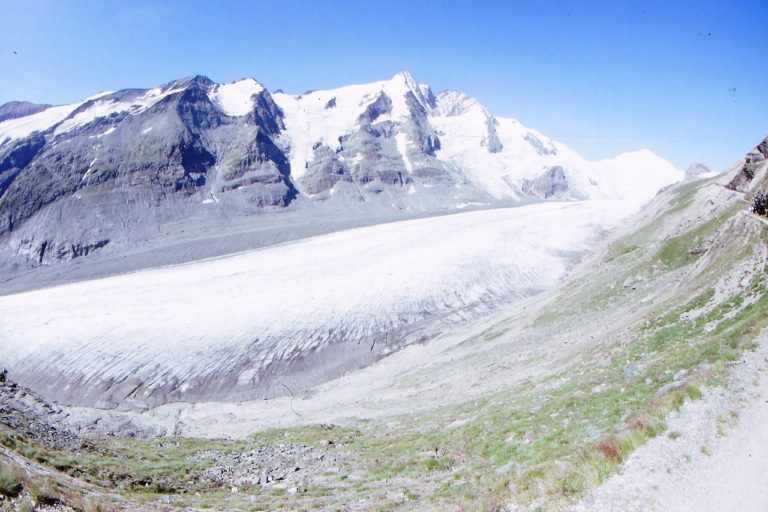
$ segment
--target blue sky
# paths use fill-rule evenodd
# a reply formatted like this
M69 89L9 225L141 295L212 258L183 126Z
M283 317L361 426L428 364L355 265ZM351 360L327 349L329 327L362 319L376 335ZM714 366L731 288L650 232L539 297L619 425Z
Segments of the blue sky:
M418 81L431 84L435 90L454 89L470 93L498 115L514 117L596 160L647 146L682 169L695 159L721 170L753 146L768 132L768 68L764 63L768 48L768 32L760 21L766 5L761 1L676 1L652 2L606 1L470 1L388 0L384 2L288 0L193 2L22 0L0 0L0 103L14 99L53 103L73 102L100 90L152 86L183 76L202 73L219 82L252 76L270 88L296 92L388 78L400 70L409 70Z

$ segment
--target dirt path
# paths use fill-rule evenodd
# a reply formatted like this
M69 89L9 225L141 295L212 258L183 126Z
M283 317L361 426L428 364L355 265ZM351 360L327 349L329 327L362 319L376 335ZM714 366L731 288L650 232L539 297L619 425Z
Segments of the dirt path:
M614 511L632 511L763 512L768 510L768 332L763 332L757 350L748 353L732 367L729 383L725 387L707 390L703 399L688 403L670 419L668 432L653 440L633 453L619 473L608 480L574 508L571 512Z

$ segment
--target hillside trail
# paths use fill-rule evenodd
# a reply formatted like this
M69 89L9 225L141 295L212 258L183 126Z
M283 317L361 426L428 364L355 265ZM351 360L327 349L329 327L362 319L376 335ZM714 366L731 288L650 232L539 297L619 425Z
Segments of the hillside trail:
M741 359L733 364L726 386L706 389L702 399L688 402L668 419L668 431L634 451L617 474L611 477L572 508L571 512L656 511L661 512L765 512L768 508L768 393L768 330L759 336L755 351L746 352Z

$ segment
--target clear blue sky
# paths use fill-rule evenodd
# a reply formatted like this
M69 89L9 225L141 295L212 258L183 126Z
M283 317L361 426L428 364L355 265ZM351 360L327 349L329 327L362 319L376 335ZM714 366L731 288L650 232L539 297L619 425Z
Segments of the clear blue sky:
M401 70L409 70L418 81L431 84L434 89L459 89L476 97L498 115L509 116L566 143L592 160L647 146L682 169L695 159L720 170L756 144L768 131L768 31L763 24L765 1L515 1L387 0L382 2L313 0L229 1L128 1L0 0L0 103L14 99L53 103L73 102L100 90L152 86L190 74L204 74L219 82L251 75L269 88L295 92L387 78Z

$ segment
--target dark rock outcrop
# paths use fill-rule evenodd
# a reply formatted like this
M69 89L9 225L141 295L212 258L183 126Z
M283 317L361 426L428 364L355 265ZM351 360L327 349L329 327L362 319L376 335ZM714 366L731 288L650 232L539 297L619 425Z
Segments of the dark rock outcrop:
M26 441L51 448L73 451L79 451L84 443L78 435L61 425L62 410L43 399L27 388L18 385L8 379L5 370L0 375L0 428L13 432Z
M272 140L284 129L282 113L265 89L252 96L253 107L246 116L231 116L211 100L211 91L217 85L202 75L169 82L157 90L129 89L88 100L72 111L61 123L21 139L0 141L0 236L14 253L26 254L28 262L37 264L83 256L106 247L118 225L125 234L131 231L129 224L155 214L168 218L183 216L212 194L233 194L229 201L242 205L241 209L285 206L295 199L297 192L290 180L290 166L282 149ZM126 105L102 116L90 113L102 111L104 105ZM153 93L158 99L147 106L147 97ZM68 211L77 210L77 219L71 218Z
M496 129L498 123L494 116L489 116L486 122L487 131L487 135L480 144L488 149L487 150L491 153L497 153L503 150L503 145L499 139Z
M568 196L570 189L562 166L552 166L543 173L533 180L526 180L523 185L522 190L524 193L536 196L543 199L556 198L563 198Z
M525 139L528 142L533 146L539 155L553 155L557 154L556 148L554 146L551 142L545 145L537 136L530 132L526 134Z
M756 170L763 165L768 157L768 138L766 138L745 156L743 166L739 172L725 187L739 192L746 192L754 179Z

